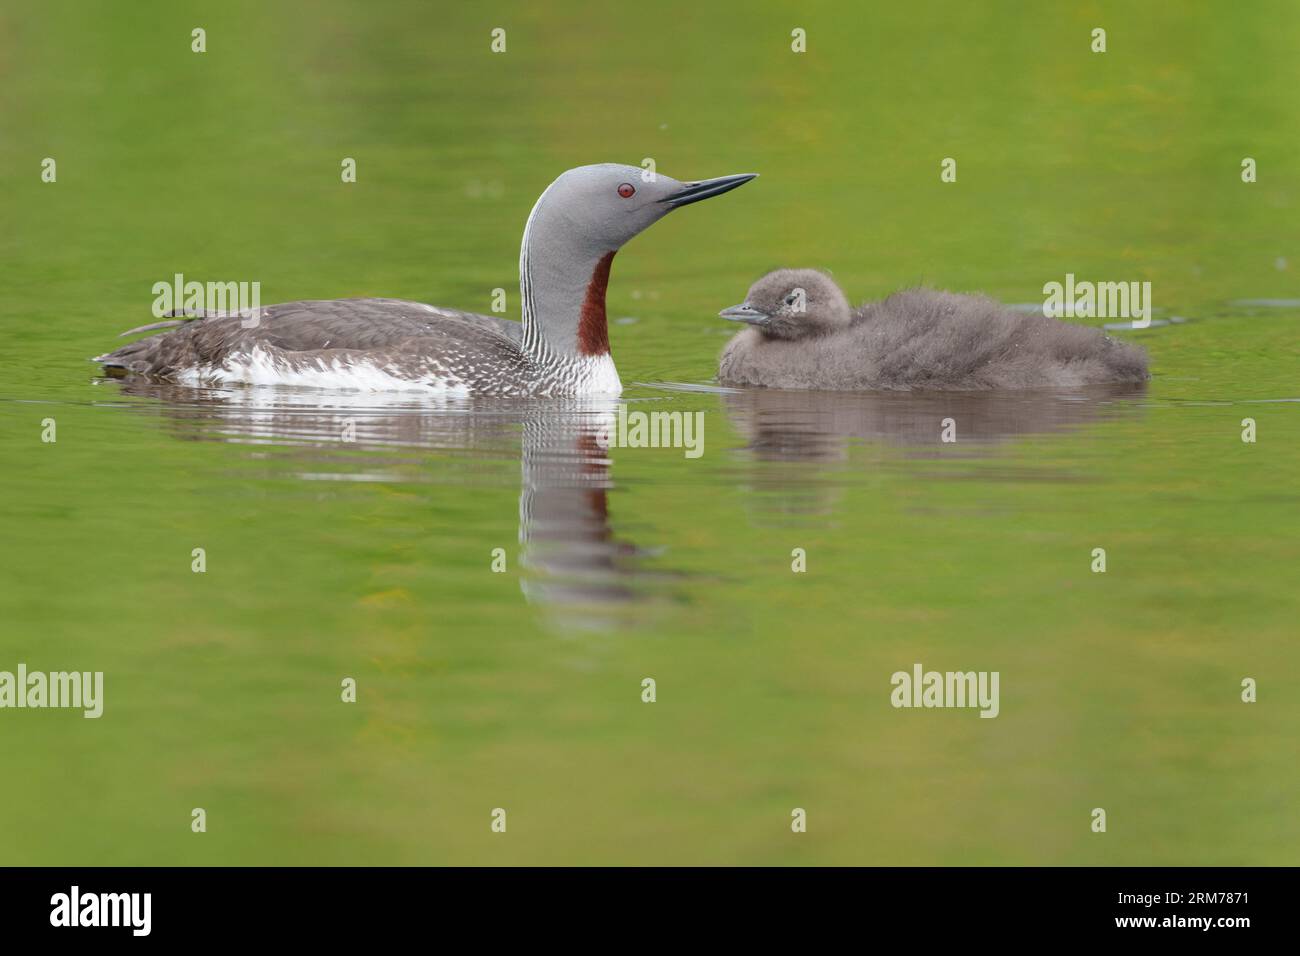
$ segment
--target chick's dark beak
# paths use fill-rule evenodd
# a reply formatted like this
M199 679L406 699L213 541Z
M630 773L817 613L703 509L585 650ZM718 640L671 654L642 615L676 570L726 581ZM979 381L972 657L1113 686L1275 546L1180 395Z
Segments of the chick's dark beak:
M747 303L743 303L723 310L719 314L722 318L732 321L738 321L757 326L767 325L771 318L770 315L759 310Z

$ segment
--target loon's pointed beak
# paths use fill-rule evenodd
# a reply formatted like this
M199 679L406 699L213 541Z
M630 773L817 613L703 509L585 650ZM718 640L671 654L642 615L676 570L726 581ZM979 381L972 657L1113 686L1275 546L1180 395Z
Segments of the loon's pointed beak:
M718 315L727 320L744 322L756 326L767 325L771 318L768 314L756 309L747 303L743 303L723 310Z
M658 201L673 209L705 199L723 194L757 177L758 174L737 174L702 181L683 183L681 189L675 193Z

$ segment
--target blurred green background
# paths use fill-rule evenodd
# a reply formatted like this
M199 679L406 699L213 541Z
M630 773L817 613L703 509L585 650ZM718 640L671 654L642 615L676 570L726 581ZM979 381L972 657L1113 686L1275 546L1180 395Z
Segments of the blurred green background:
M107 712L96 722L67 711L0 711L0 864L186 863L1295 864L1300 843L1296 730L1300 726L1298 345L1300 8L1293 3L678 3L18 2L1 2L0 37L0 668L104 670ZM648 158L679 180L757 170L744 190L667 218L618 256L609 293L612 345L631 402L706 413L706 455L618 448L609 467L608 519L625 596L592 602L526 600L530 572L518 558L522 412L485 440L460 428L475 409L417 416L437 436L401 443L376 419L374 441L339 450L314 420L295 438L239 394L178 398L97 381L88 359L149 318L153 283L173 276L261 281L263 302L380 294L487 312L495 286L516 300L519 233L536 195L569 166ZM1155 378L1144 396L1107 403L1066 429L1034 423L1039 397L1024 396L995 440L941 448L779 407L754 413L777 428L775 451L726 396L653 384L710 382L728 329L713 316L769 267L828 267L855 302L919 282L1031 304L1062 278L1151 281L1157 316L1188 321L1121 334L1149 349ZM889 675L918 661L928 668L1001 672L1001 716L891 709ZM341 677L359 680L358 703L339 703ZM489 573L493 547L510 552L509 573ZM790 833L790 808L808 810L808 833ZM1089 573L1092 548L1108 549L1108 573ZM1259 680L1259 703L1239 702L1245 676ZM508 833L489 832L492 808L508 809ZM190 833L190 808L207 810L208 833ZM1089 831L1091 808L1108 810L1108 833ZM809 573L790 573L794 547L808 550ZM208 573L191 573L191 548L207 549ZM942 158L958 160L958 182L940 183ZM507 29L507 53L489 52L492 28ZM340 183L342 158L357 159L358 182ZM57 159L58 183L41 183L42 158ZM43 418L57 419L57 444L39 441ZM639 700L645 676L658 680L658 703ZM1092 28L1107 29L1107 53L1090 52ZM1242 158L1258 161L1258 183L1241 182ZM207 30L207 53L190 52L192 28ZM1242 418L1257 420L1258 442L1240 441ZM807 53L790 52L793 28L807 30Z

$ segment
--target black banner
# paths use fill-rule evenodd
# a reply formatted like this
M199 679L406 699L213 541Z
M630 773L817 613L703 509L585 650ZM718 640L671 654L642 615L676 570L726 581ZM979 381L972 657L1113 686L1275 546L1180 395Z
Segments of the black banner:
M841 930L855 934L920 933L923 940L1032 940L1044 937L1131 939L1140 944L1205 940L1230 946L1261 931L1270 936L1287 924L1281 910L1294 874L1284 870L1211 868L1153 869L624 869L600 872L583 869L73 869L51 868L1 871L0 916L7 941L65 942L74 935L78 945L135 941L230 943L284 939L304 943L374 942L377 934L480 933L493 939L512 928L546 937L601 933L608 941L662 933L674 925L691 926L692 938L763 936L781 930Z

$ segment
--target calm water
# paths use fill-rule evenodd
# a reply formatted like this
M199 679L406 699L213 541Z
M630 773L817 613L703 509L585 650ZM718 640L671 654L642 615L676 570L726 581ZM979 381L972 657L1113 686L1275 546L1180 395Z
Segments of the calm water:
M1300 473L1300 154L1295 128L1300 12L1292 3L1184 3L1176 18L1106 2L1082 14L1016 4L748 5L746 15L669 1L647 11L498 3L490 13L421 3L54 4L0 7L0 668L104 670L105 716L50 710L0 711L0 863L1296 863ZM679 179L757 169L763 177L736 194L674 214L619 254L610 288L611 337L631 410L703 412L705 453L606 446L614 402L420 402L410 397L244 388L200 390L103 380L86 360L150 317L152 283L172 277L261 280L263 300L386 294L486 312L496 286L515 294L519 232L536 194L567 166L646 158ZM736 393L711 384L726 325L712 316L778 264L829 267L855 301L921 282L1035 304L1048 280L1150 280L1161 325L1121 335L1149 349L1155 378L1145 389L965 396ZM937 670L998 670L1002 713L891 708L889 675L918 663ZM1109 53L1089 53L1089 30L1108 28ZM487 52L491 27L508 29L508 53ZM788 52L792 27L808 30L809 53ZM1108 833L1089 832L1091 808L1108 810ZM808 810L808 833L790 833L791 808ZM1242 678L1258 680L1259 703L1239 701ZM358 182L339 183L342 158L357 159ZM339 702L343 677L358 681L358 703ZM190 53L190 29L202 25L209 52ZM945 156L958 159L958 182L938 181ZM1258 183L1240 181L1242 157L1258 160ZM190 832L191 808L207 810L208 833ZM489 832L495 807L508 810L508 833ZM57 183L39 181L45 156L57 159ZM945 417L957 421L957 443L938 442ZM1088 570L1096 547L1107 549L1107 574ZM641 703L643 678L657 680L657 703ZM206 549L207 573L191 572L192 549Z

